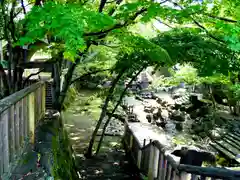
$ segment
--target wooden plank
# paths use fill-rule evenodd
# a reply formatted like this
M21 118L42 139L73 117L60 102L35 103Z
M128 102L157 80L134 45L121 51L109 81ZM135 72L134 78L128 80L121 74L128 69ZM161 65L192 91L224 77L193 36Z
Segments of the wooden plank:
M23 99L22 98L19 102L19 116L18 114L19 118L19 136L20 146L22 146L24 141L24 127L23 112L23 105L24 107L23 103Z
M150 180L154 180L154 146L152 145L149 147L150 151L149 159L148 166L148 179Z
M11 158L12 162L15 158L16 154L16 146L15 142L16 144L15 140L16 142L15 137L16 139L15 134L15 117L14 119L15 115L15 107L13 106L11 106L10 111L10 115L9 119L10 125L10 146Z
M9 135L8 120L8 111L6 111L1 114L1 118L3 125L2 123L3 127L3 140L2 138L3 142L3 157L4 169L3 167L4 173L7 173L9 170L9 163L10 165L9 158L9 137L8 139Z
M240 135L233 133L235 132L231 133L226 134L232 137L238 141L240 141L240 137L237 137Z
M227 134L224 138L226 138L230 140L234 143L235 143L238 148L240 149L240 141L238 141L231 136Z
M165 180L172 180L170 179L171 177L172 172L172 168L169 162L167 165L167 171L166 175Z
M236 149L238 155L240 153L240 149L239 151L240 146L237 144L233 142L235 141L231 141L233 140L226 138L228 137L224 137L223 140L224 141L231 145L232 148Z
M1 115L0 118L0 175L2 175L4 171L4 162L3 155L4 157L3 150L3 143L4 139L3 134L3 123Z
M224 154L230 158L233 159L235 158L235 155L228 151L224 148L215 143L210 143L211 146L218 151Z
M15 126L14 131L15 129L15 148L18 153L18 151L20 146L20 142L19 137L20 137L19 132L19 123L20 125L19 120L19 103L17 103L13 106L15 107L14 113L15 117L14 115Z
M221 140L216 143L220 144L220 146L221 146L230 152L231 152L236 156L238 153L240 151L232 146L230 146L232 145L227 142L229 141L225 141Z
M160 156L159 158L159 149L158 148L154 146L154 157L153 161L154 159L153 165L153 169L154 179L157 178L158 174L159 160Z

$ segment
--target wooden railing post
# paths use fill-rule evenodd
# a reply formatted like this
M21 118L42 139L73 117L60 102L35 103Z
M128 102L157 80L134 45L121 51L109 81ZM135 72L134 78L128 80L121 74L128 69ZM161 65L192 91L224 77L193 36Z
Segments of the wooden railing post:
M2 134L3 146L3 172L8 172L9 168L9 129L8 124L9 126L8 119L8 110L4 111L1 115L1 120L2 128L1 130L3 131Z
M142 154L142 150L140 148L138 151L137 161L137 165L140 170L141 168L141 164Z
M15 124L14 122L15 128L14 126L15 134L15 149L19 149L20 145L19 136L20 138L19 133L19 123L20 125L19 120L19 103L17 102L14 106L14 120Z
M24 126L23 111L23 105L24 107L23 103L23 99L21 100L20 100L18 104L19 104L19 137L20 145L23 143L24 139Z
M155 150L153 145L151 144L149 148L150 148L149 162L148 175L148 180L154 180L154 162Z
M35 95L34 97L35 93L31 93L30 95L29 93L28 100L28 105L29 109L28 114L29 120L28 124L29 123L30 138L30 142L33 143L34 143L35 122Z
M9 123L9 127L10 131L8 132L10 132L9 139L9 144L10 156L10 160L13 161L15 157L16 153L15 154L16 147L15 140L16 142L15 137L15 123L14 119L15 121L14 116L15 116L14 112L15 114L14 109L15 111L14 106L11 106L9 109L9 120L8 118Z

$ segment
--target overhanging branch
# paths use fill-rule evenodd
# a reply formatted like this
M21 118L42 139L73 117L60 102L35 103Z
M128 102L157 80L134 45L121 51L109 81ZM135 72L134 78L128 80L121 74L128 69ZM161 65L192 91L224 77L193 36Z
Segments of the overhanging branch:
M196 25L207 33L208 36L217 41L223 43L227 43L225 41L218 38L213 35L202 25L197 21L190 15L188 16L191 18L195 25ZM184 8L182 6L175 2L173 2L170 0L167 1L171 2L174 6L178 6L182 11Z
M38 72L30 74L24 81L23 83L23 87L25 87L26 84L29 79L33 76L40 74L44 69L45 68L41 69L38 71Z
M116 24L111 28L104 30L98 31L100 32L95 32L85 33L84 36L107 36L105 35L113 30L121 28L128 25L132 23L132 21L134 21L138 16L147 11L147 8L142 8L142 9L138 11L126 21L124 23L120 23Z
M103 69L89 72L84 74L79 77L74 79L75 80L72 80L70 84L73 84L74 82L83 80L84 78L93 74L95 74L101 72L112 70L109 68L107 69Z
M227 18L223 17L220 17L206 13L202 14L205 15L211 18L216 19L227 22L231 23L235 23L239 22L239 21Z

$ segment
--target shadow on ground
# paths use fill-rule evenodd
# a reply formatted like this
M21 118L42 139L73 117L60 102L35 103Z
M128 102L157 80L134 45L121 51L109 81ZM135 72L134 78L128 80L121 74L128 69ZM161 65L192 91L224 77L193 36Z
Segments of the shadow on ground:
M81 176L81 179L92 180L140 180L140 178L136 172L136 170L133 165L129 162L127 156L126 158L125 153L121 146L121 137L106 136L105 138L99 155L91 159L86 159L84 156L84 152L86 149L96 122L92 120L88 117L80 115L74 115L67 112L63 114L64 120L64 125L65 129L69 132L69 135L76 158L76 165L79 172ZM98 136L96 141L98 141L100 137Z

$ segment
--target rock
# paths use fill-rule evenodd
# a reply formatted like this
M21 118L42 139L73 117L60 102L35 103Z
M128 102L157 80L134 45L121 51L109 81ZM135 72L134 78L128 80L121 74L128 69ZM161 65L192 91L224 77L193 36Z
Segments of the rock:
M174 90L173 97L176 96L180 97L185 95L186 93L186 89L182 88L177 88L179 89Z
M182 106L178 109L181 111L186 111L186 107L184 106Z
M162 101L161 105L166 107L167 106L167 102L166 101Z
M167 109L162 109L161 112L161 117L164 119L168 119L169 117L169 113Z
M150 105L145 105L144 108L144 112L151 113L153 112L154 108Z
M183 124L179 122L177 122L175 128L176 126L176 130L181 131L183 130Z
M152 92L152 99L156 99L155 100L159 97L154 93Z
M159 98L156 99L157 103L161 104L163 100Z
M177 110L173 112L170 116L170 118L176 121L183 122L185 121L185 114L180 112L180 111Z
M212 130L210 134L211 138L215 139L216 140L217 140L221 139L221 135L219 131L217 130Z
M174 100L180 98L182 96L178 95L173 95L172 97Z
M194 111L190 113L190 118L192 119L196 119L198 116L198 112L196 111Z
M152 114L148 114L147 113L146 118L150 124L153 120L153 115Z
M163 118L161 114L162 112L161 108L157 108L159 109L155 109L153 112L153 118L155 121L159 119L163 120Z
M156 123L157 126L165 127L166 123L168 122L165 121L157 120Z
M173 107L174 110L179 110L182 106L179 104L175 104Z

